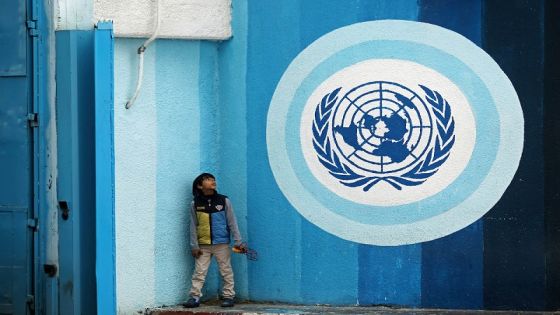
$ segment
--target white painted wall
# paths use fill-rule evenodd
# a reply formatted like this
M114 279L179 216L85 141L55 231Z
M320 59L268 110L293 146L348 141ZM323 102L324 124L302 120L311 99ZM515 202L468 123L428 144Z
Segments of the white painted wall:
M135 37L139 38L148 37L152 34L155 24L155 13L157 6L156 0L55 0L53 8L56 17L53 21L56 30L85 30L92 29L98 20L112 20L114 24L114 32L116 37ZM158 38L223 40L231 37L231 0L160 0L160 14L161 23Z
M231 38L231 0L161 0L160 9L161 24L158 37L164 38L187 39L200 39L221 40ZM113 20L115 36L120 37L149 37L153 31L155 24L155 13L157 6L156 0L93 0L93 15L95 20Z

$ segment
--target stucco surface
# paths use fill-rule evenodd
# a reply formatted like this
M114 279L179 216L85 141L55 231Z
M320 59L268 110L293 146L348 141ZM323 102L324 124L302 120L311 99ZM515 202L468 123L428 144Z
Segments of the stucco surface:
M187 299L193 262L188 245L188 210L192 199L191 184L194 177L203 171L217 174L219 192L227 194L233 202L242 233L245 238L245 185L239 185L241 179L228 172L222 175L219 161L224 160L237 165L239 172L241 158L233 159L244 148L236 145L234 137L244 129L233 127L243 122L235 113L240 107L222 106L220 100L218 66L218 43L193 41L158 40L146 50L142 88L134 105L128 110L123 106L133 93L136 83L138 58L135 50L143 41L139 39L117 39L115 45L115 142L117 300L119 313L126 314L151 306L176 304ZM246 297L247 287L244 257L235 255L233 259L238 294ZM219 270L213 265L208 275L204 293L206 297L215 298L220 290ZM236 132L220 134L221 113L225 116L225 120ZM226 80L238 74L227 72ZM230 95L234 92L227 88L224 93ZM220 141L231 143L222 148Z
M135 48L140 44L141 40L122 40L115 43L115 190L116 260L117 288L117 298L119 312L154 303L155 269L154 257L155 245L155 220L157 176L156 172L157 142L157 124L155 92L154 50L148 50L145 57L145 67L143 88L133 110L126 111L124 105L134 89L136 74L136 59Z
M156 45L158 65L156 71L156 85L158 138L157 151L157 193L155 248L156 279L155 296L156 304L168 304L185 299L190 283L190 266L192 266L187 236L188 209L191 198L190 187L191 179L199 170L199 164L194 154L198 153L201 144L198 136L200 111L198 83L196 79L199 75L199 53L200 41L179 41L161 40Z
M159 37L166 38L223 40L231 37L231 0L165 0L160 3L161 10L159 14L161 22ZM116 37L148 37L152 34L155 23L156 2L151 0L132 0L128 1L94 0L93 4L94 20L112 20L114 24L114 32Z

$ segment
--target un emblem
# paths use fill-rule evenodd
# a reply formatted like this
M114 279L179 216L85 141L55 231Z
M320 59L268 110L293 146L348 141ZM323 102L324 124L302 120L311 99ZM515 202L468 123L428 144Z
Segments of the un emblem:
M439 167L447 160L454 143L454 122L450 106L440 93L422 85L418 86L424 91L422 97L408 87L395 82L376 81L365 83L353 88L341 97L339 88L323 96L316 108L312 127L313 133L313 143L318 159L341 184L351 187L362 187L366 192L380 182L386 182L396 189L401 190L403 186L413 186L421 184L438 171Z
M276 184L295 210L307 220L333 235L359 243L379 245L404 245L436 239L457 231L480 219L499 200L515 174L523 147L523 115L517 94L508 78L490 56L477 46L457 33L434 25L409 21L385 20L359 23L340 28L322 36L302 51L290 64L280 79L270 103L267 119L266 135L267 155Z

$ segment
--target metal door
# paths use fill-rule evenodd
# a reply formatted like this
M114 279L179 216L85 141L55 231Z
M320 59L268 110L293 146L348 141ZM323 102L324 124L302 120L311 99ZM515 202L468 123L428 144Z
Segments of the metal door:
M31 110L33 69L30 63L30 35L27 28L34 28L34 23L27 19L28 0L0 1L0 314L30 314L33 304L33 273L31 268L33 259L33 231L29 228L34 226L32 200L33 193L32 184L33 170L32 149L32 131L34 115L30 114Z

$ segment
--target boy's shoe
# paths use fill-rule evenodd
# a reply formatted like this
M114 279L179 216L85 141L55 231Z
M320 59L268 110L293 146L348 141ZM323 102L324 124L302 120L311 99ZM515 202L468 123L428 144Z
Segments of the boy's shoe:
M186 308L194 308L199 307L200 303L199 299L196 299L191 297L187 302L182 305Z
M230 298L224 298L224 299L221 304L221 307L232 307L236 304L234 304L234 300Z

